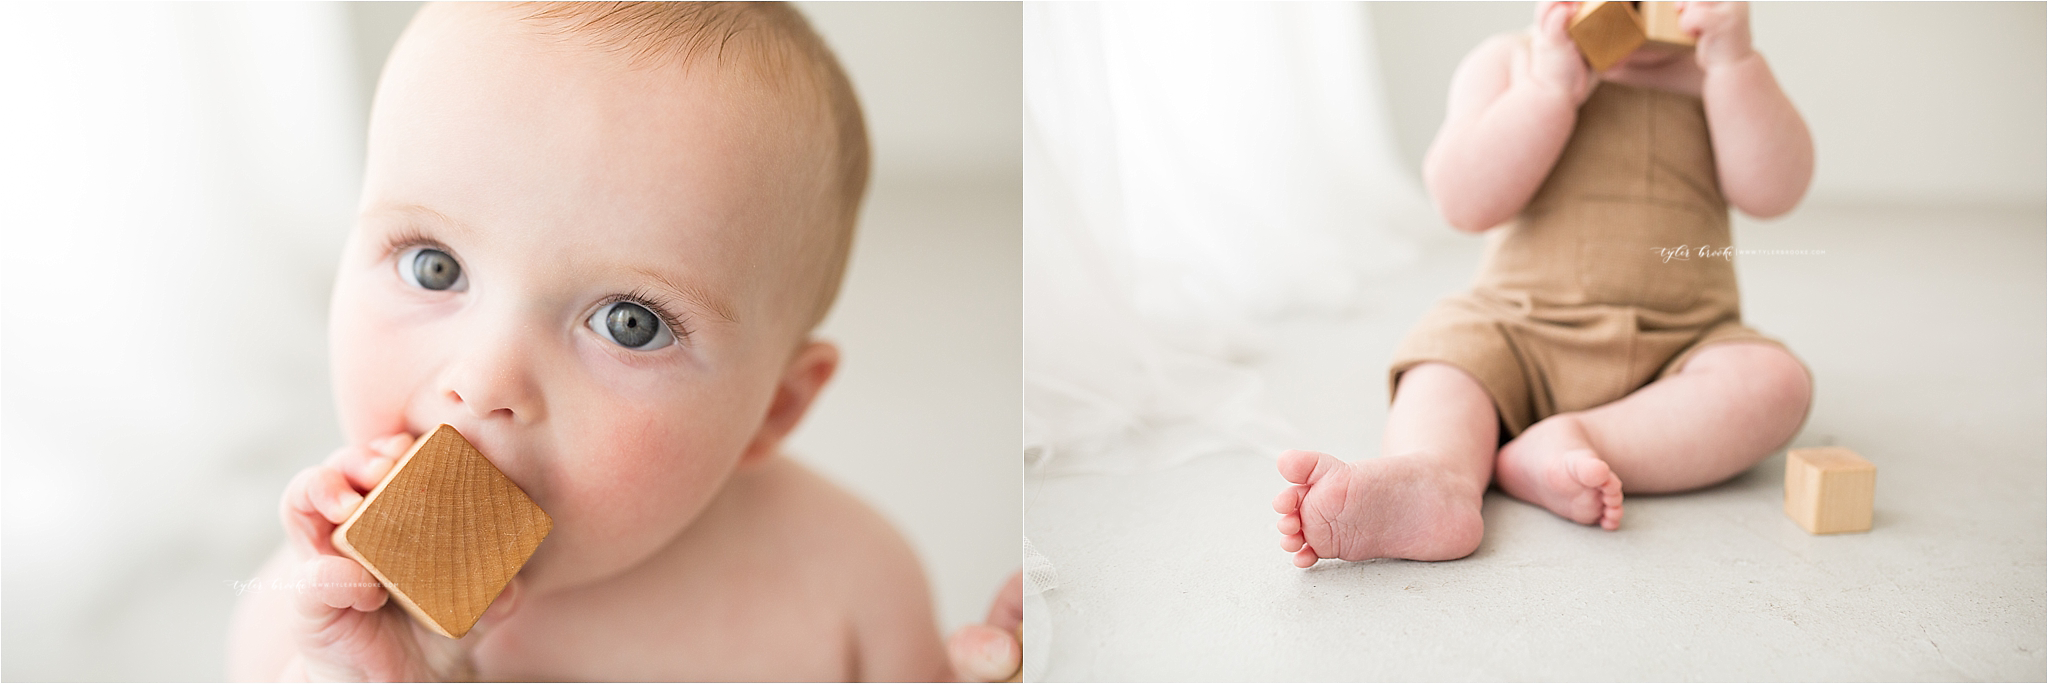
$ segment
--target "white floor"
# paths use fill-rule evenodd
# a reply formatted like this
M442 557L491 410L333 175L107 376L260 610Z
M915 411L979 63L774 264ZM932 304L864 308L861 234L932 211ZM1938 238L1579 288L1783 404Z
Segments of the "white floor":
M1809 207L1770 225L1737 221L1737 246L1744 249L1821 249L1826 254L1741 257L1746 321L1790 344L1818 377L1814 412L1793 446L1836 444L1854 448L1879 466L1874 529L1867 534L1811 537L1782 514L1782 453L1723 485L1686 495L1628 498L1624 526L1616 533L1578 526L1495 492L1486 500L1486 539L1473 557L1448 563L1325 561L1309 571L1296 570L1280 550L1269 501L1282 484L1267 454L1213 455L1156 473L1026 478L1026 534L1057 568L1060 586L1044 595L1049 634L1030 637L1046 659L1045 680L2043 680L2048 508L2044 509L2048 333L2043 209ZM1384 363L1402 332L1439 296L1463 285L1476 265L1479 241L1456 237L1432 243L1423 264L1386 284L1383 304L1356 319L1286 322L1274 336L1278 346L1255 366L1266 382L1266 405L1305 435L1302 446L1352 459L1374 456L1386 409Z

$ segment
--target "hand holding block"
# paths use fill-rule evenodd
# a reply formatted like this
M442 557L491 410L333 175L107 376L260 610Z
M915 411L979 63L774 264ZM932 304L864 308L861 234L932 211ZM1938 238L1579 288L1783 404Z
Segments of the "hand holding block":
M1664 1L1640 2L1640 13L1643 19L1644 31L1647 42L1664 44L1681 47L1694 47L1697 40L1680 28L1678 6L1676 2Z
M1871 525L1876 467L1847 448L1821 447L1787 451L1785 513L1812 534L1821 534L1868 531Z
M1570 23L1568 32L1595 71L1605 71L1648 42L1680 47L1692 47L1696 41L1679 27L1677 3L1667 1L1647 2L1594 1L1582 4Z
M459 638L467 633L550 532L553 520L450 425L443 424L417 441L331 537L335 550L365 566L388 590L392 599L421 623L443 636Z
M1569 25L1568 32L1595 72L1604 71L1620 61L1643 44L1646 40L1643 19L1630 2L1614 1L1592 1L1583 3Z

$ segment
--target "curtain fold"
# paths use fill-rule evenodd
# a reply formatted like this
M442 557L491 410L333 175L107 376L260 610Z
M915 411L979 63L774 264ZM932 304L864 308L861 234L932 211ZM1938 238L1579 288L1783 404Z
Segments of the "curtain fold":
M1400 226L1428 213L1421 192L1397 161L1364 6L1353 3L1039 3L1025 7L1025 417L1027 467L1039 474L1130 471L1166 467L1201 455L1233 450L1278 452L1293 432L1261 406L1259 378L1242 363L1258 356L1269 323L1292 316L1340 315L1361 310L1372 281L1414 262L1418 249Z

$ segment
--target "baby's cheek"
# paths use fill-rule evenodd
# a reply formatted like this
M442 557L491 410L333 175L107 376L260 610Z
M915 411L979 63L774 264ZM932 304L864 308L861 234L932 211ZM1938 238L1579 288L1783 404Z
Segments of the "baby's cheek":
M614 410L595 412L583 423L586 433L582 471L590 480L581 490L629 520L616 521L623 524L656 524L688 515L714 493L731 459L724 453L733 449L718 436L687 419L687 408L648 409L616 406Z
M404 430L407 404L420 383L421 366L429 340L409 339L406 328L388 316L380 316L376 305L356 289L348 279L338 282L330 322L330 357L336 405L345 439L355 445Z

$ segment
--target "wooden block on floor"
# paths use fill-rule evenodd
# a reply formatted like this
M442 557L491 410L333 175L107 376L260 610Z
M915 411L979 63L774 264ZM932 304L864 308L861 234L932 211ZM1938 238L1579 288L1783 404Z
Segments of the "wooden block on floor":
M1640 4L1639 10L1643 20L1644 32L1648 42L1657 43L1681 47L1693 47L1697 41L1680 27L1679 20L1678 3L1669 1L1645 1Z
M337 551L363 564L388 590L392 600L431 630L454 639L467 633L552 529L552 519L451 426L444 424L420 438L331 537Z
M1871 463L1843 446L1788 450L1785 486L1785 513L1810 533L1825 534L1868 531L1871 527L1876 467Z
M1630 1L1594 1L1583 3L1569 25L1568 32L1595 71L1604 71L1629 55L1647 40L1643 19Z

